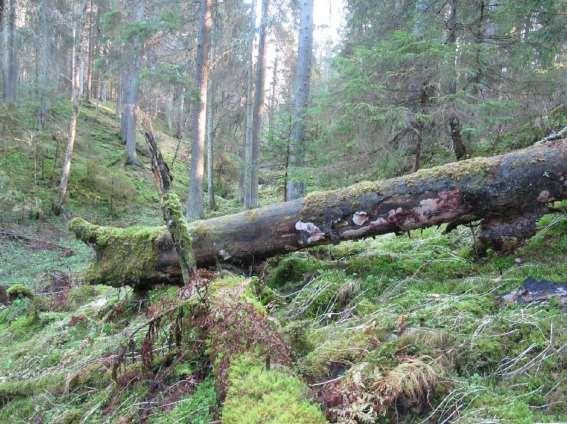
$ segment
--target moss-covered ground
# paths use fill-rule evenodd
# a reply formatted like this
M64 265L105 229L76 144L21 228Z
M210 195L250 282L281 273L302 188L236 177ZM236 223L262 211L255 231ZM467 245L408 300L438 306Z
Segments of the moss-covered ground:
M108 225L160 225L159 199L141 146L142 169L125 167L116 119L111 109L87 106L82 109L66 217L52 217L50 210L63 154L68 106L64 101L54 103L47 130L35 131L33 104L0 112L0 183L1 229L23 237L0 236L0 285L15 287L10 305L0 305L0 423L127 423L208 423L218 420L227 423L318 423L327 420L345 423L418 422L502 423L567 422L566 312L556 303L518 305L502 302L501 296L520 286L526 277L567 283L567 213L546 214L540 221L538 234L513 255L475 258L471 230L463 227L447 235L437 228L314 249L272 259L239 299L248 302L277 328L291 349L291 363L283 367L240 353L229 367L226 399L219 394L213 366L190 306L184 303L184 289L161 287L151 291L144 300L128 289L83 285L78 273L89 261L93 252L69 234L65 219L81 215L96 223ZM186 152L173 168L175 190L183 199ZM177 142L161 130L158 136L167 161L171 162ZM217 288L239 286L242 276L232 275L217 281ZM237 207L232 200L222 201L219 213L229 213ZM265 186L265 193L278 193L275 188Z
M320 388L321 396L335 417L358 422L380 422L384 421L427 422L561 422L567 419L565 400L567 381L565 349L567 341L565 313L560 304L507 305L500 297L518 287L527 277L567 282L567 215L561 213L541 218L538 234L512 256L498 256L476 259L473 254L471 233L467 228L446 236L434 228L401 236L384 236L371 241L360 241L293 254L274 264L266 283L285 294L276 313L293 343L297 366L307 381ZM416 361L428 367L422 378L415 367ZM336 396L350 396L348 403L337 402Z

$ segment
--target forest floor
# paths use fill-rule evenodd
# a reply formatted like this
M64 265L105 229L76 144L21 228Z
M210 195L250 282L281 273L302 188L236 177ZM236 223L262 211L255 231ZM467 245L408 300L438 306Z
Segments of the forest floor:
M65 124L69 111L65 101L55 104L47 131L34 131L33 106L2 111L0 175L0 284L12 288L13 301L0 307L0 422L80 423L89 422L207 423L217 420L227 423L261 423L318 422L358 422L490 422L519 423L567 421L567 322L564 307L558 302L507 304L501 297L520 286L527 277L567 283L567 211L543 216L537 235L513 255L476 258L471 228L462 228L445 235L442 227L317 248L269 260L254 278L217 270L218 276L235 282L252 281L262 288L259 309L270 318L291 349L292 367L274 379L266 368L245 362L228 378L242 381L221 403L208 355L194 349L199 337L189 328L176 326L177 316L166 317L154 328L152 355L143 349L144 331L131 341L130 334L161 311L180 304L183 290L176 287L158 287L141 300L128 289L82 285L80 271L93 257L89 248L73 239L66 228L65 217L54 218L50 212L65 142ZM158 197L148 168L125 168L116 117L111 109L88 106L82 109L66 215L84 217L96 223L113 225L160 224ZM183 143L174 166L174 190L183 195L188 149ZM178 141L159 131L159 142L169 164L175 154ZM237 211L237 201L220 199L217 214ZM277 398L267 395L276 384L285 388ZM268 200L276 189L263 187ZM294 402L294 395L303 397L301 405ZM274 413L284 408L288 415Z

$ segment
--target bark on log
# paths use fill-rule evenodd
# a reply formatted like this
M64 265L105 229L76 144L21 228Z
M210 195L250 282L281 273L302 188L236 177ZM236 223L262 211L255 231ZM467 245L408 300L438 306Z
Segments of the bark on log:
M500 156L472 159L424 170L405 176L378 182L363 182L341 190L313 193L304 198L227 216L195 222L190 225L194 256L199 265L209 265L218 262L249 263L271 256L312 246L357 239L393 232L399 232L446 223L454 224L483 220L483 244L497 249L511 244L501 242L516 238L519 242L532 235L535 227L526 221L533 222L546 210L545 205L553 201L567 198L567 138L534 146ZM87 273L86 279L92 283L140 286L162 283L178 283L180 279L179 262L170 236L163 227L122 229L95 226L79 218L70 223L78 238L96 247L97 259Z

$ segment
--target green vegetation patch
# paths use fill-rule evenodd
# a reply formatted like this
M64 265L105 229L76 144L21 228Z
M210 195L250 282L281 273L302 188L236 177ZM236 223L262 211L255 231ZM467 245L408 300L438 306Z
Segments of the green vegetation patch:
M229 372L229 383L227 395L222 412L222 423L227 424L254 424L258 423L273 424L286 424L293 423L316 424L327 422L318 406L310 402L306 386L296 377L282 369L266 369L261 361L249 356L240 356L232 362Z
M176 403L173 409L157 416L149 421L152 424L173 424L183 422L195 424L208 424L214 420L214 412L217 406L217 395L213 379L208 377L196 387L195 391L189 396Z

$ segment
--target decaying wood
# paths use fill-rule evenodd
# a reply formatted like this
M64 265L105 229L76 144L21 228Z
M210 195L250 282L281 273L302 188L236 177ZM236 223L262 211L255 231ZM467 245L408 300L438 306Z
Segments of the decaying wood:
M156 143L155 138L152 132L146 130L145 137L148 144L151 158L151 164L155 182L159 189L161 196L162 209L164 220L172 240L177 255L182 277L182 281L184 285L189 285L196 275L195 270L195 261L193 257L192 251L190 234L187 231L187 225L181 209L181 204L178 198L170 193L172 177L169 169L163 158L161 153Z
M519 243L535 232L535 220L546 211L546 205L553 201L567 198L567 139L535 145L500 156L472 159L424 170L405 176L378 182L363 182L344 189L310 194L304 198L241 213L192 223L189 228L193 242L193 252L198 265L209 265L217 262L250 263L271 256L317 245L364 238L386 233L406 231L445 223L481 221L483 246L499 249ZM72 223L71 228L79 238L95 247L97 258L87 279L93 283L143 285L180 282L179 260L166 228L151 228L139 235L108 227L98 227L79 219ZM140 246L146 246L149 254L134 266L123 266L124 260L132 260L132 253L140 252Z

